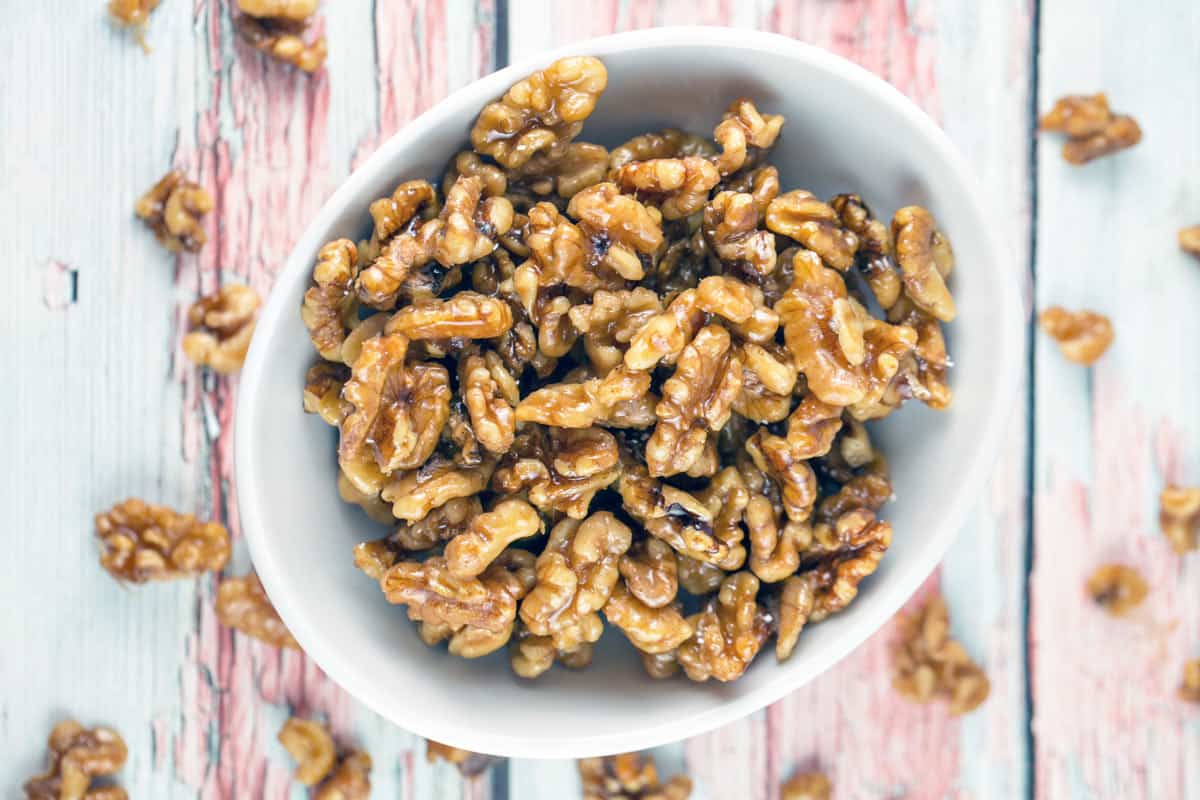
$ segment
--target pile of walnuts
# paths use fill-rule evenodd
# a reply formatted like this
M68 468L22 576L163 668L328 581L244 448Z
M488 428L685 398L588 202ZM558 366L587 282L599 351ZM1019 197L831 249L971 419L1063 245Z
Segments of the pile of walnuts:
M605 66L596 58L572 56L529 76L482 110L470 134L472 148L453 157L440 184L411 179L369 206L374 228L365 241L336 240L322 248L300 313L320 358L307 374L304 407L338 429L339 494L394 530L355 549L355 563L418 623L422 640L472 659L508 647L514 672L531 679L555 664L584 667L607 622L626 636L656 678L683 672L693 680L736 680L772 636L779 659L790 656L802 628L847 607L890 545L892 528L876 514L892 493L885 459L874 448L864 423L887 416L911 398L939 410L951 404L944 325L957 314L947 284L955 258L928 210L908 206L884 222L854 193L823 201L807 190L782 191L778 171L766 161L785 121L737 98L718 121L711 139L671 129L639 135L613 150L576 140L608 82Z

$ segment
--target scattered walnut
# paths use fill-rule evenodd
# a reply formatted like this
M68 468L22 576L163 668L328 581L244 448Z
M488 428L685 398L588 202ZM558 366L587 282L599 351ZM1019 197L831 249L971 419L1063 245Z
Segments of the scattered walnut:
M306 786L313 786L321 782L332 770L336 761L336 749L331 735L325 725L315 721L292 717L287 720L276 737L296 762L295 779Z
M453 538L445 547L445 556L448 569L456 578L472 578L481 574L502 551L515 541L540 534L545 528L537 512L529 503L519 499L507 499L497 503L491 511L478 515L471 521L467 530Z
M1058 99L1052 109L1040 118L1039 127L1042 131L1064 133L1073 138L1086 137L1103 131L1112 117L1106 94L1100 93L1095 95L1069 95Z
M567 144L579 134L584 120L590 115L607 83L607 70L598 58L584 56L561 59L513 85L501 100L489 104L482 110L470 133L471 142L476 152L491 156L508 169L520 168L536 154L544 153L552 157L561 155Z
M1184 664L1182 680L1178 690L1178 695L1183 701L1194 703L1200 703L1200 659L1191 659Z
M1040 313L1038 319L1043 330L1058 342L1063 355L1070 360L1085 365L1090 365L1100 358L1110 346L1114 336L1113 328L1108 317L1090 310L1069 311L1061 306L1051 306Z
M938 229L931 213L918 206L908 206L897 211L893 218L891 231L895 244L895 256L900 268L904 291L917 307L943 322L951 322L957 314L954 301L944 282L953 268L954 258L948 242Z
M1160 527L1176 552L1181 554L1200 548L1200 487L1187 487L1167 486L1160 494L1160 510L1159 515Z
M733 267L739 267L747 273L766 275L775 270L777 261L775 238L771 233L758 227L760 214L755 195L722 191L716 195L704 209L702 228L704 240L712 251L723 263Z
M307 21L299 21L283 17L256 17L248 13L240 13L234 16L234 29L249 45L272 58L290 64L307 73L314 73L322 67L328 52L326 39L323 35L311 41L305 41L302 35L307 27Z
M710 191L721 180L717 170L707 159L696 156L681 158L664 158L632 162L617 170L616 181L622 190L634 194L638 199L660 208L664 219L673 220L690 216L704 208Z
M670 779L665 786L661 784L653 758L639 753L628 753L604 758L588 758L579 760L578 766L583 787L583 800L686 800L691 796L692 782L687 776L677 775Z
M781 789L781 800L829 800L832 796L832 785L830 781L822 772L809 772L796 775L784 784Z
M972 661L961 644L950 638L948 607L940 596L932 596L916 613L900 616L900 636L893 655L894 665L893 687L905 698L918 703L928 703L937 696L948 700L951 715L960 715L974 710L985 701L990 691L990 684L982 669Z
M1179 230L1178 235L1178 240L1180 248L1185 252L1200 260L1200 225L1193 225Z
M657 538L649 538L633 545L628 553L622 556L619 562L619 571L632 595L647 606L653 608L663 608L676 599L678 587L676 555L669 545Z
M134 30L136 40L145 53L149 53L151 49L145 39L145 29L151 13L158 7L160 0L108 0L108 11L110 16L117 24Z
M199 574L207 571L218 572L227 564L231 551L230 537L225 527L216 521L200 523L193 515L178 513L166 507L151 505L137 499L129 499L95 516L95 530L101 546L100 564L116 579L133 583L175 579Z
M485 755L454 747L432 740L426 740L426 759L430 764L440 760L454 765L464 777L474 777L483 773L499 760L494 756Z
M289 632L271 603L256 574L251 573L242 577L228 577L221 580L216 600L216 615L221 624L258 639L274 647L300 650L299 645Z
M1123 616L1141 604L1150 588L1137 570L1123 564L1110 563L1099 566L1087 579L1086 588L1093 601L1111 616Z
M817 199L812 193L802 190L793 190L772 200L766 209L765 224L770 231L790 238L820 256L828 266L845 272L853 265L859 242L856 234L842 226L842 221L838 213L832 206Z
M184 353L193 363L210 368L216 372L225 375L236 373L242 366L254 331L257 312L261 302L256 292L248 286L237 284L226 284L215 294L201 298L189 308L187 318L191 330L183 338L181 343Z
M338 764L332 773L313 793L313 800L369 800L371 787L369 776L372 765L371 757L363 751L351 751L339 756Z
M725 176L734 173L756 158L757 153L751 153L750 148L760 151L768 149L773 146L785 121L782 115L761 115L752 101L746 98L739 98L733 102L714 131L714 138L723 151L713 159L721 175Z
M316 13L319 0L237 0L237 5L240 11L258 18L278 18L299 21L307 20Z
M198 252L208 240L200 220L214 208L213 198L207 190L186 178L181 171L172 169L138 200L135 206L135 214L146 222L162 245L172 252L183 250L190 252Z
M358 252L356 246L348 239L340 239L328 243L321 248L313 274L314 285L305 292L301 316L315 347L322 358L332 361L340 361L342 348L349 332L358 325L357 306L353 292L353 283L358 273Z
M711 678L724 682L733 680L741 676L770 634L771 624L766 611L755 602L760 583L750 572L740 572L724 578L716 597L710 600L702 612L687 618L695 630L695 634L678 648L678 661L690 679L703 682Z
M319 361L307 371L304 392L304 409L306 413L318 414L327 424L338 427L344 415L344 408L341 398L342 387L350 375L349 369L343 365L324 361Z
M127 800L128 794L120 787L103 781L94 785L93 780L109 778L124 766L128 753L126 743L116 730L103 726L87 729L74 720L65 720L55 725L48 738L48 766L46 772L29 779L23 786L27 800Z

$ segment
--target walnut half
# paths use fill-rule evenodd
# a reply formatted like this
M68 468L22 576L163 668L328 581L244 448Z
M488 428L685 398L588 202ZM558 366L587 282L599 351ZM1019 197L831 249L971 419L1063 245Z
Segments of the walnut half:
M127 800L128 795L121 787L105 782L92 784L96 778L104 779L113 775L123 767L127 758L127 746L120 734L113 729L100 726L88 730L74 720L65 720L55 725L48 738L48 767L46 772L30 779L23 785L27 800Z
M231 550L230 538L226 528L218 522L200 522L193 515L178 513L167 507L151 505L137 499L129 499L95 517L96 535L101 544L100 562L106 571L119 580L134 583L175 579L223 569L228 561Z

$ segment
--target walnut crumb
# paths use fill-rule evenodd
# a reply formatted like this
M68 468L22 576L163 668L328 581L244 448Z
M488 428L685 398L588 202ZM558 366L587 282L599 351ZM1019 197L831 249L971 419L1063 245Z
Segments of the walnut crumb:
M1181 554L1200 548L1200 487L1186 487L1168 486L1160 493L1160 527L1176 552Z
M807 772L795 776L782 786L781 793L781 800L829 800L832 796L832 786L830 780L821 772Z
M1178 233L1178 240L1180 248L1186 253L1200 260L1200 224L1180 229Z
M1100 566L1087 579L1086 588L1093 601L1110 615L1121 617L1142 603L1148 591L1148 585L1137 570L1126 565L1113 563Z
M1140 127L1133 117L1121 114L1115 114L1109 109L1107 97L1103 92L1092 96L1071 95L1060 98L1051 110L1041 117L1040 126L1041 131L1064 133L1068 138L1062 149L1064 159L1074 165L1080 165L1138 144L1142 135Z

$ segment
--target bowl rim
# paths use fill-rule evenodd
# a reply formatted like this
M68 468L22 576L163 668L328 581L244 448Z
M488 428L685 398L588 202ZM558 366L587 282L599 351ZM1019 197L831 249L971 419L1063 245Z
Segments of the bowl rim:
M305 652L341 688L365 706L406 731L474 751L515 758L575 758L651 748L709 731L766 707L823 674L885 625L936 568L965 522L1000 451L999 445L1020 393L997 398L983 411L976 455L963 473L962 490L944 510L942 522L919 555L893 567L893 579L875 590L879 595L873 615L846 618L832 642L761 687L722 701L698 713L665 721L651 719L639 729L621 733L588 734L553 739L528 736L516 726L496 734L434 716L413 718L400 698L387 699L360 674L352 655L326 644L326 637L293 607L287 576L260 534L270 517L259 499L242 490L251 480L236 481L236 500L241 524L256 572L280 615ZM930 144L955 181L966 188L965 197L975 215L985 220L982 190L967 163L942 128L896 88L859 65L819 47L774 33L712 26L682 26L631 31L579 41L529 56L455 90L392 135L334 191L301 235L275 281L276 285L310 275L309 255L321 245L323 233L409 142L419 140L448 117L460 116L468 102L472 111L504 93L513 82L563 56L586 54L600 56L626 51L703 45L730 49L767 52L790 58L859 86L875 100L903 116ZM254 442L250 427L237 423L251 416L259 402L260 378L267 364L269 343L287 315L296 314L281 292L272 292L261 313L249 350L238 390L234 429L235 469L240 476L250 475ZM1026 334L1017 280L1001 280L996 366L1002 385L1019 385L1019 360ZM983 231L984 251L998 273L1004 264L994 231Z

